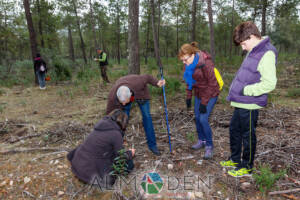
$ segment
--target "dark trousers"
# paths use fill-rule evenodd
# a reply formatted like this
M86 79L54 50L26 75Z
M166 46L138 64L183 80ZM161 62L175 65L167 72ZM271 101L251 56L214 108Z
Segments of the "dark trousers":
M103 81L107 82L108 84L109 82L106 71L107 71L107 67L105 64L104 66L100 66L101 74Z
M255 134L257 123L259 111L257 110L251 110L239 108L235 108L230 124L230 140L231 156L231 160L237 163L239 163L239 167L251 169L253 166L254 159L256 148L256 134ZM242 153L242 158L240 157Z

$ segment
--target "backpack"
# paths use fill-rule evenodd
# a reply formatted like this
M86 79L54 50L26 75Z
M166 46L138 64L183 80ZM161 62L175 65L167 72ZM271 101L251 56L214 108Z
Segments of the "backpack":
M223 87L224 83L224 82L220 73L216 67L214 67L214 71L216 79L219 85L219 90L221 91ZM205 51L202 51L207 57L208 55L209 54Z
M217 68L214 67L214 71L216 79L219 85L219 90L221 91L223 87L224 83L222 77Z

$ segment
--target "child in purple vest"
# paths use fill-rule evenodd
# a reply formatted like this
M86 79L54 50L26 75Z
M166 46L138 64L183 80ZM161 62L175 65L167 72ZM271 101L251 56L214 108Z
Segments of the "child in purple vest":
M247 51L247 54L241 66L231 84L227 99L235 109L230 124L230 141L231 157L226 161L220 162L221 166L226 167L234 167L234 169L228 171L228 174L235 177L250 176L252 171L256 149L256 134L255 134L259 110L267 105L267 94L275 89L277 80L276 75L276 70L277 50L270 42L269 37L262 37L257 27L253 22L248 21L242 23L235 28L233 36L234 43L238 46L240 45L242 49Z

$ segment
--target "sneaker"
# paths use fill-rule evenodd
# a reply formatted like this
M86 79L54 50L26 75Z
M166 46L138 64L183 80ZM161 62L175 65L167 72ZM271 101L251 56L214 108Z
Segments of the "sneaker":
M47 88L45 87L40 87L41 90L45 90Z
M231 160L226 160L228 161L221 161L220 164L222 167L229 167L233 168L237 166L239 164L237 163L236 163Z
M237 169L230 170L229 169L228 174L234 177L241 177L248 176L252 176L251 173L252 173L252 169L242 168L235 168Z
M198 140L198 142L196 144L192 145L192 149L196 149L194 150L200 149L205 147L206 142L201 140Z
M203 159L207 159L205 160L210 159L213 157L213 147L211 146L206 146L205 149L205 154L203 158Z

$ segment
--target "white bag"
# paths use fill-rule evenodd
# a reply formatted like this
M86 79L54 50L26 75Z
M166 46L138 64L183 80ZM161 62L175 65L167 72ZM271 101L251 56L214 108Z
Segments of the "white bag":
M44 72L45 70L45 69L44 65L41 65L40 67L40 71Z

